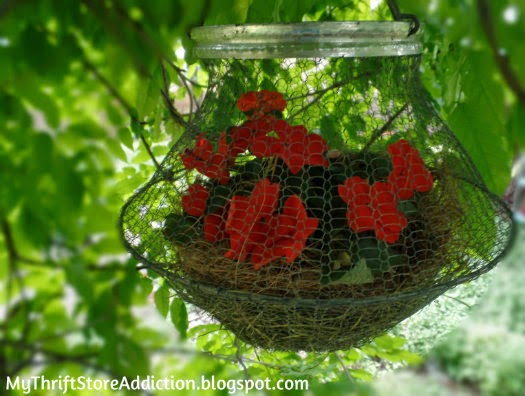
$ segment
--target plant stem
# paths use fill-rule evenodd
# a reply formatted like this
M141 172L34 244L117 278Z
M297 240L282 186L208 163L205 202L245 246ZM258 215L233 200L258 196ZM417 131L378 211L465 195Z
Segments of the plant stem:
M514 70L512 68L508 56L500 51L500 46L497 40L492 17L488 0L478 0L477 3L478 14L481 22L481 26L486 35L495 60L502 75L510 88L516 96L523 107L525 107L525 89L521 84L519 79Z
M383 135L391 126L395 119L399 117L406 109L409 103L405 103L394 115L392 115L382 127L374 132L372 136L363 149L363 151L368 151L369 149L375 141Z

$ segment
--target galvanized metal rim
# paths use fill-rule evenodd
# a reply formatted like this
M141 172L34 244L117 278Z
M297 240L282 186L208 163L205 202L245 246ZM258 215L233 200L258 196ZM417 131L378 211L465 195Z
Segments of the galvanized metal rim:
M227 58L250 59L279 58L358 57L397 56L416 55L422 53L421 33L410 35L411 23L404 21L354 21L350 22L308 22L284 24L255 24L204 26L192 29L191 38L195 41L194 55L199 58Z

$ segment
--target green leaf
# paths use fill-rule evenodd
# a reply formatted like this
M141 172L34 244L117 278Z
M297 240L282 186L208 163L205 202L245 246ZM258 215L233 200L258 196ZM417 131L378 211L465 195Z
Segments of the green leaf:
M511 114L509 118L508 123L506 130L508 131L508 140L512 147L517 147L524 151L525 147L525 133L524 129L525 123L525 109L523 105L518 101L514 105Z
M160 67L156 67L150 78L142 80L138 89L137 90L137 116L139 120L143 120L151 115L160 99L160 91L162 87L162 76Z
M79 209L82 205L83 197L86 190L82 175L77 170L77 166L78 164L76 158L57 157L53 166L53 178L60 187L55 204L68 205L64 207L71 210ZM65 214L67 221L71 220L67 218L70 214L66 212Z
M489 104L480 99L481 103L465 103L459 104L450 116L448 121L450 126L469 154L485 182L490 190L497 194L502 194L507 186L510 176L511 160L512 156L505 144L503 139L504 134L500 133L501 126L494 116Z
M333 115L324 115L320 121L320 126L321 134L328 144L329 148L335 148L340 149L346 146L341 134Z
M369 381L373 379L374 378L373 374L365 370L361 369L351 369L350 372L352 376L352 377L366 381Z
M50 238L51 228L49 223L43 215L37 208L33 206L33 202L28 202L23 205L20 211L18 222L23 232L26 239L35 246L46 246Z
M180 215L172 213L166 217L163 233L167 239L174 243L178 243L183 244L190 242L194 239L197 234L197 231L194 226L195 220L185 215Z
M298 22L302 21L304 15L310 11L318 0L252 0L247 17L247 22L252 23L264 23L287 22Z
M32 106L41 111L42 111L49 126L54 129L58 128L60 124L60 111L57 105L51 96L34 87L28 87L27 91L24 94L24 96Z
M154 301L158 311L164 317L166 317L170 306L169 301L171 293L169 287L165 284L161 285L154 293Z
M406 342L406 340L401 337L397 337L386 334L383 335L375 338L374 341L377 346L381 348L389 350L390 349L397 349L403 346Z
M278 1L279 7L279 13L281 17L282 22L302 22L304 14L311 10L314 4L317 3L317 0L288 0L284 1L280 0L282 1Z
M188 330L187 335L189 338L204 336L210 333L216 332L222 329L221 325L217 324L205 324L203 325L197 325Z
M245 23L251 0L221 0L219 1L213 1L210 3L210 7L207 13L207 17L205 21L205 25L237 24Z
M53 77L60 81L68 61L72 60L65 56L61 48L57 45L51 43L46 33L38 29L33 25L27 25L19 38L19 45L17 45L18 52L17 56L35 71L40 76Z
M118 365L121 370L123 370L126 375L133 376L146 376L150 374L149 359L142 345L131 339L130 338L119 335L117 346Z
M34 171L39 173L46 172L50 171L53 160L54 143L50 135L46 133L35 133L32 138L32 154L30 160Z
M264 23L279 22L273 18L274 14L274 10L279 1L280 0L252 0L251 4L248 11L246 21L248 23Z
M118 137L121 143L125 145L127 147L132 150L134 149L133 144L133 138L130 129L126 127L122 127L118 129Z
M189 323L188 320L188 315L185 303L181 299L177 298L173 298L173 299L170 305L170 314L171 320L173 324L178 331L182 340L185 340L187 337L187 332Z
M219 209L225 206L232 194L230 187L222 185L218 185L211 190L210 196L208 200L208 213L215 213Z
M342 275L342 276L331 284L361 284L366 283L373 282L374 278L373 273L367 265L367 261L361 258L354 267Z
M131 129L135 138L139 138L142 136L144 128L143 127L138 117L137 111L133 108L133 113L131 116Z
M93 291L93 285L92 280L88 273L84 264L80 261L74 261L65 267L66 278L69 284L74 288L84 301L84 302L88 304L92 301L94 292Z

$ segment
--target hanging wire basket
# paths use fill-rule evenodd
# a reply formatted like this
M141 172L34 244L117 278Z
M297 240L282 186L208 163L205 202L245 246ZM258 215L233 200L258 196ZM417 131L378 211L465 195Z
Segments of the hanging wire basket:
M435 112L418 76L421 54L419 35L409 35L410 22L314 22L297 24L214 26L194 28L195 52L209 71L209 90L192 124L174 145L151 180L126 203L121 216L122 235L129 250L149 268L161 275L183 299L207 312L244 341L268 349L322 351L344 349L365 343L421 309L447 290L487 272L497 263L510 243L513 229L510 212L501 200L488 191L466 151Z

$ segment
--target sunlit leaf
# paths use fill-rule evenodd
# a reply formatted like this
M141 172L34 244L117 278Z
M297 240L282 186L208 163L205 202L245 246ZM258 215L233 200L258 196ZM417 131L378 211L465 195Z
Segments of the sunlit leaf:
M164 317L166 317L170 306L169 302L170 294L170 288L164 284L158 288L154 293L154 298L155 304L160 314Z
M178 298L174 298L170 305L170 314L171 320L173 324L178 331L182 340L186 339L187 335L188 323L188 315L184 301Z

